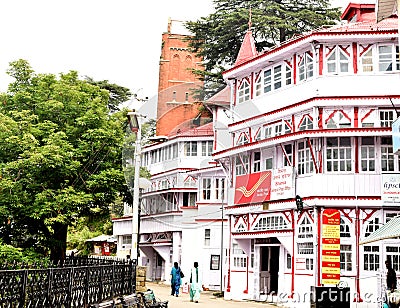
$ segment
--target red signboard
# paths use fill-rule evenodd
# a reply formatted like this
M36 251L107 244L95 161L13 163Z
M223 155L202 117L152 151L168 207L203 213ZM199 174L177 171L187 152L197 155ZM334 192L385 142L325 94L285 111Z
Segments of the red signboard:
M339 283L340 279L340 211L333 209L324 209L322 216L322 262L321 266L322 270L322 284L327 285L335 285Z
M235 193L234 204L240 204L249 203L262 202L270 200L271 182L271 171L266 171L250 174L242 175L236 177Z

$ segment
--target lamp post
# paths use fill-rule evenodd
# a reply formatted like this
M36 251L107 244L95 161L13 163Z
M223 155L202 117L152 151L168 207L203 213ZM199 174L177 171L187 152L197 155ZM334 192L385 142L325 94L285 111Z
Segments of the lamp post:
M135 148L134 161L134 168L133 191L132 218L132 234L131 257L132 260L136 260L136 264L138 264L138 254L139 232L139 205L139 196L140 192L139 183L141 160L141 125L139 122L139 117L145 117L139 114L134 111L127 112L127 115L131 132L136 134Z

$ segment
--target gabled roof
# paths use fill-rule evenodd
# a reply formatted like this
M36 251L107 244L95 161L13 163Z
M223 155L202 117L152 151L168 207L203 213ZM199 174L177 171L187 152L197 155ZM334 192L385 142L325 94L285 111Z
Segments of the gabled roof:
M244 38L240 49L235 63L235 66L253 58L257 56L257 50L256 52L255 42L251 30L248 30Z
M201 126L195 127L190 127L184 126L178 127L172 131L169 135L170 138L175 137L185 137L212 136L214 135L213 124L214 123L210 122L206 124Z
M212 105L223 106L229 106L230 104L230 99L231 91L229 86L226 86L226 87L217 93L212 96L211 98L207 99L206 104Z

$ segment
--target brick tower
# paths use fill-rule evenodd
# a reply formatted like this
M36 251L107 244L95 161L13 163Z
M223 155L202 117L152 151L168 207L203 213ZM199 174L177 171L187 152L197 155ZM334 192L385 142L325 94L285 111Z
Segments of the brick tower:
M162 34L162 46L159 69L158 103L157 106L157 122L156 135L168 135L175 129L185 123L189 127L194 127L193 119L201 117L201 113L199 109L200 105L193 98L191 94L193 89L203 85L203 82L199 81L190 69L203 70L202 60L189 50L188 45L184 40L189 34L187 30L183 27L183 22L169 19L168 24L167 32Z

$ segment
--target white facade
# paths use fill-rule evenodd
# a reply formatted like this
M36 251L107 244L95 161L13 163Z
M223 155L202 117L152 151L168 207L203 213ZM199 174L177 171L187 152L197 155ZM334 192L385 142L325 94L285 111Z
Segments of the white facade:
M228 227L227 220L223 218L222 207L226 205L226 192L225 177L220 168L216 168L212 156L214 135L211 123L197 128L191 129L169 137L168 141L161 143L154 143L142 149L142 165L150 170L152 187L142 193L139 246L140 250L140 257L139 264L147 266L147 280L170 282L170 272L174 262L178 262L184 274L188 274L182 281L188 281L189 273L194 261L198 262L202 274L204 287L213 290L220 290L224 279L222 275L221 263L227 259L220 256L227 251L222 248L221 236L228 240ZM114 235L119 235L118 255L122 257L129 254L130 248L131 217L127 216L113 220L114 228ZM199 181L199 170L205 170L209 178L204 183Z
M390 258L396 271L400 275L400 243L397 238L360 246L358 242L400 212L399 204L383 202L382 193L382 174L398 175L400 171L400 159L392 152L391 124L397 117L396 109L400 110L400 68L397 18L389 18L379 23L369 20L370 14L363 18L362 9L354 17L351 4L343 18L358 18L359 22L346 24L306 34L249 60L243 61L223 74L231 91L229 104L223 106L210 102L214 111L214 122L220 126L216 131L216 151L213 157L227 169L229 234L228 265L225 298L239 300L248 299L276 301L285 306L308 307L311 287L327 285L328 277L334 277L332 281L345 282L350 288L352 307L378 307L382 288L381 274L385 272L385 259ZM336 245L341 262L328 262L325 254L327 245L324 241L324 217L330 213L337 210L340 214L340 245ZM295 195L302 197L304 209L296 210ZM227 139L231 144L225 147Z

